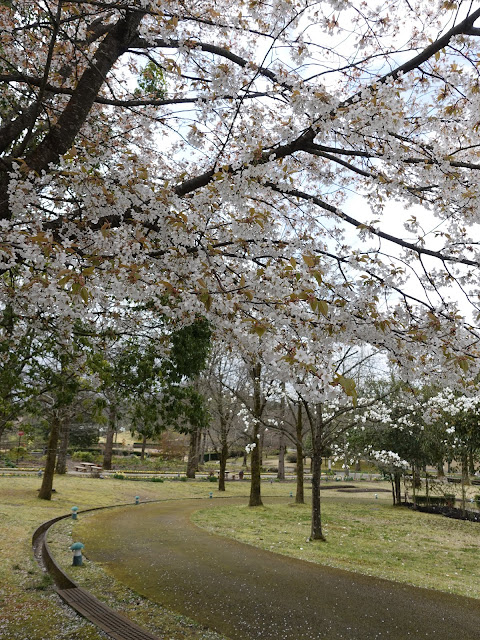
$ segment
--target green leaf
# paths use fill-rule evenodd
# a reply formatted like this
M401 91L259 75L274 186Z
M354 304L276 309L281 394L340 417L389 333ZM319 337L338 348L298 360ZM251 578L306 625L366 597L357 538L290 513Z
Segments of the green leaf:
M351 397L355 406L357 402L357 395L356 384L354 379L345 377L342 375L338 375L332 383L333 386L340 385L343 389L347 396Z
M326 317L328 314L328 308L329 310L328 303L324 300L317 300L317 309L322 315Z

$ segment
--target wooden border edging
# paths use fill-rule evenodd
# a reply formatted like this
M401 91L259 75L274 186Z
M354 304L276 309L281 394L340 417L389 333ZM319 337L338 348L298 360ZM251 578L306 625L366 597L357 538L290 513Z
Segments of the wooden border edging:
M65 603L72 607L75 611L94 624L115 640L159 640L159 638L108 606L96 598L88 591L80 587L65 573L52 556L47 540L47 533L51 526L61 520L71 517L71 513L51 519L41 524L34 532L32 538L32 545L37 562L52 576L56 586L55 590ZM131 505L127 504L93 508L84 510L79 513L84 513L98 510Z

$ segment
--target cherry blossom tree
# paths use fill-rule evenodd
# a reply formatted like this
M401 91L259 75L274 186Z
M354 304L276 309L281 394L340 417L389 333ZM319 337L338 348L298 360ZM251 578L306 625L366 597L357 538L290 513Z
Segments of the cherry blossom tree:
M22 0L0 5L0 300L16 314L28 313L33 304L68 323L106 315L118 322L144 324L150 314L187 324L204 314L221 337L237 344L255 361L281 361L290 368L290 376L311 376L320 403L338 386L353 394L351 380L336 376L330 343L371 343L384 350L406 378L465 386L477 374L480 247L475 237L479 218L478 198L480 9L465 1L396 0L384 5L344 0L274 0L268 3L225 0L108 0L102 1ZM13 296L9 282L13 273L18 283Z
M394 2L381 8L367 2L276 0L268 4L222 0L203 2L145 0L64 3L49 1L5 3L0 8L1 41L0 214L2 226L1 265L4 272L19 269L23 285L15 298L18 307L36 299L65 317L88 314L106 300L146 303L183 321L201 311L215 318L216 325L245 343L249 333L268 334L280 356L301 363L301 346L312 334L335 333L383 343L398 364L444 370L447 377L470 365L478 335L474 322L463 322L453 301L446 298L442 287L456 282L461 293L477 307L479 245L467 231L478 219L476 191L479 83L477 63L480 10L467 3ZM392 214L415 205L404 231L387 232ZM350 214L347 193L362 201L357 217Z

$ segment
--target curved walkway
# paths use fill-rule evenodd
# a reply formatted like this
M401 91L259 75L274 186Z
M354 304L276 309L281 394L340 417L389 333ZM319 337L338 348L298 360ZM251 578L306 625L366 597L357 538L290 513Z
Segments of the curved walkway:
M478 600L438 592L317 565L275 554L208 533L192 524L190 514L199 508L198 499L145 504L96 514L82 531L88 557L103 564L110 573L141 594L224 634L233 640L300 640L341 639L360 640L391 639L477 640L480 636L480 604ZM218 504L218 500L207 500L200 506L211 508ZM239 500L221 500L233 504Z

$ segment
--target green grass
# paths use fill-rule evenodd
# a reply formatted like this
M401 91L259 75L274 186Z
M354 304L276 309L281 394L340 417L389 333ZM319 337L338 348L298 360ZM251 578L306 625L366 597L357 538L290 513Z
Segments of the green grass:
M309 541L310 529L310 505L269 505L258 508L224 506L214 510L200 510L193 515L194 522L210 531L277 553L293 556L308 561L424 587L480 599L480 524L455 520L391 506L390 494L380 494L377 500L373 494L349 494L332 492L322 496L323 522L327 543Z

